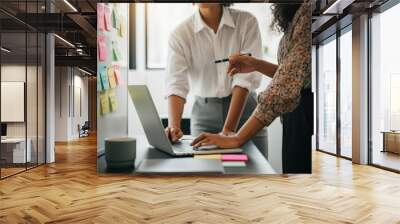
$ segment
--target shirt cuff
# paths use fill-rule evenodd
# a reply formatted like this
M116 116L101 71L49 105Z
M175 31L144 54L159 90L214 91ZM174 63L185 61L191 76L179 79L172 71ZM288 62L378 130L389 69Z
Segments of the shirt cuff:
M263 111L259 104L257 106L254 112L253 111L253 116L266 126L268 126L275 120L276 116L273 112L274 111L266 110L268 111Z
M165 99L166 99L170 96L175 95L173 96L178 96L182 98L186 101L187 94L188 93L182 90L175 89L173 90L167 91L167 93L165 95Z
M247 89L249 92L253 91L253 83L251 83L251 80L244 79L244 77L235 77L232 82L232 89L236 86ZM246 76L250 74L248 74L237 74L234 76Z

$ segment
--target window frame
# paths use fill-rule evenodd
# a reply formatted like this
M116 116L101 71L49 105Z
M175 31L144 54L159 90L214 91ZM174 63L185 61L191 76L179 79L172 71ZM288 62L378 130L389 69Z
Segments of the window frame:
M341 58L340 51L340 42L341 36L347 33L352 31L352 23L350 23L341 28L336 30L336 32L317 42L316 45L316 88L317 90L316 99L316 150L318 151L349 160L352 160L352 158L342 155L341 150L341 121L340 114L341 110L340 109L341 99L340 95L341 95L340 85L341 77L341 66L340 62ZM334 153L328 151L320 148L319 137L320 132L319 127L319 114L320 110L319 99L319 87L320 83L319 76L320 61L319 52L320 45L328 43L332 41L336 41L336 62L335 60L336 66L336 152Z
M368 16L368 22L367 20L368 25L367 36L368 44L367 62L368 66L367 70L368 90L368 106L367 104L368 110L367 112L368 120L367 130L368 134L368 146L367 161L368 165L396 173L400 173L400 170L395 169L382 165L373 162L373 142L372 119L373 114L372 111L372 92L373 94L372 85L372 53L373 55L372 48L372 24L373 14L380 14L400 4L400 0L389 0L384 3L376 8L372 9L367 12Z

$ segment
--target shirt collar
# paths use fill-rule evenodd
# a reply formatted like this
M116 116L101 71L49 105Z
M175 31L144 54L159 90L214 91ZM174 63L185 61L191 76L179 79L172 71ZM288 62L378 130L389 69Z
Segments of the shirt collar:
M223 25L226 25L230 27L235 28L235 25L229 9L228 9L225 7L223 7L223 12L222 16L218 30L222 28ZM200 10L197 10L195 14L194 21L194 29L195 33L199 32L200 31L203 29L208 27L203 20L200 13Z

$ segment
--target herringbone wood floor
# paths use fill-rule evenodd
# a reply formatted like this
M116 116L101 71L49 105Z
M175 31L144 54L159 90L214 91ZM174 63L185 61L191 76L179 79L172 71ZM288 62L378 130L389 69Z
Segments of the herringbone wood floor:
M348 161L317 152L313 153L313 175L298 175L203 177L190 176L180 177L131 177L120 175L99 176L96 172L96 142L94 137L66 144L57 144L56 156L57 163L40 167L22 174L0 181L0 223L173 223L382 223L400 223L400 175L367 166L353 165Z

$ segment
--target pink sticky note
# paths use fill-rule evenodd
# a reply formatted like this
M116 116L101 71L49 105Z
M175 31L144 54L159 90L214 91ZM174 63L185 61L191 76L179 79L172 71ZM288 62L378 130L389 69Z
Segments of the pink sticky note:
M98 35L97 40L98 38L98 46L99 60L102 61L106 60L107 56L106 45L105 40L105 36L101 35Z
M105 6L104 9L104 18L105 30L110 31L111 29L111 11L109 7Z
M118 85L122 85L123 83L123 81L120 75L120 67L118 65L114 65L114 72L117 84Z
M104 4L100 3L98 3L97 6L97 14L98 28L101 30L105 30L105 25L104 12L105 14Z
M248 159L248 158L246 154L223 154L221 160L224 161L247 161Z

